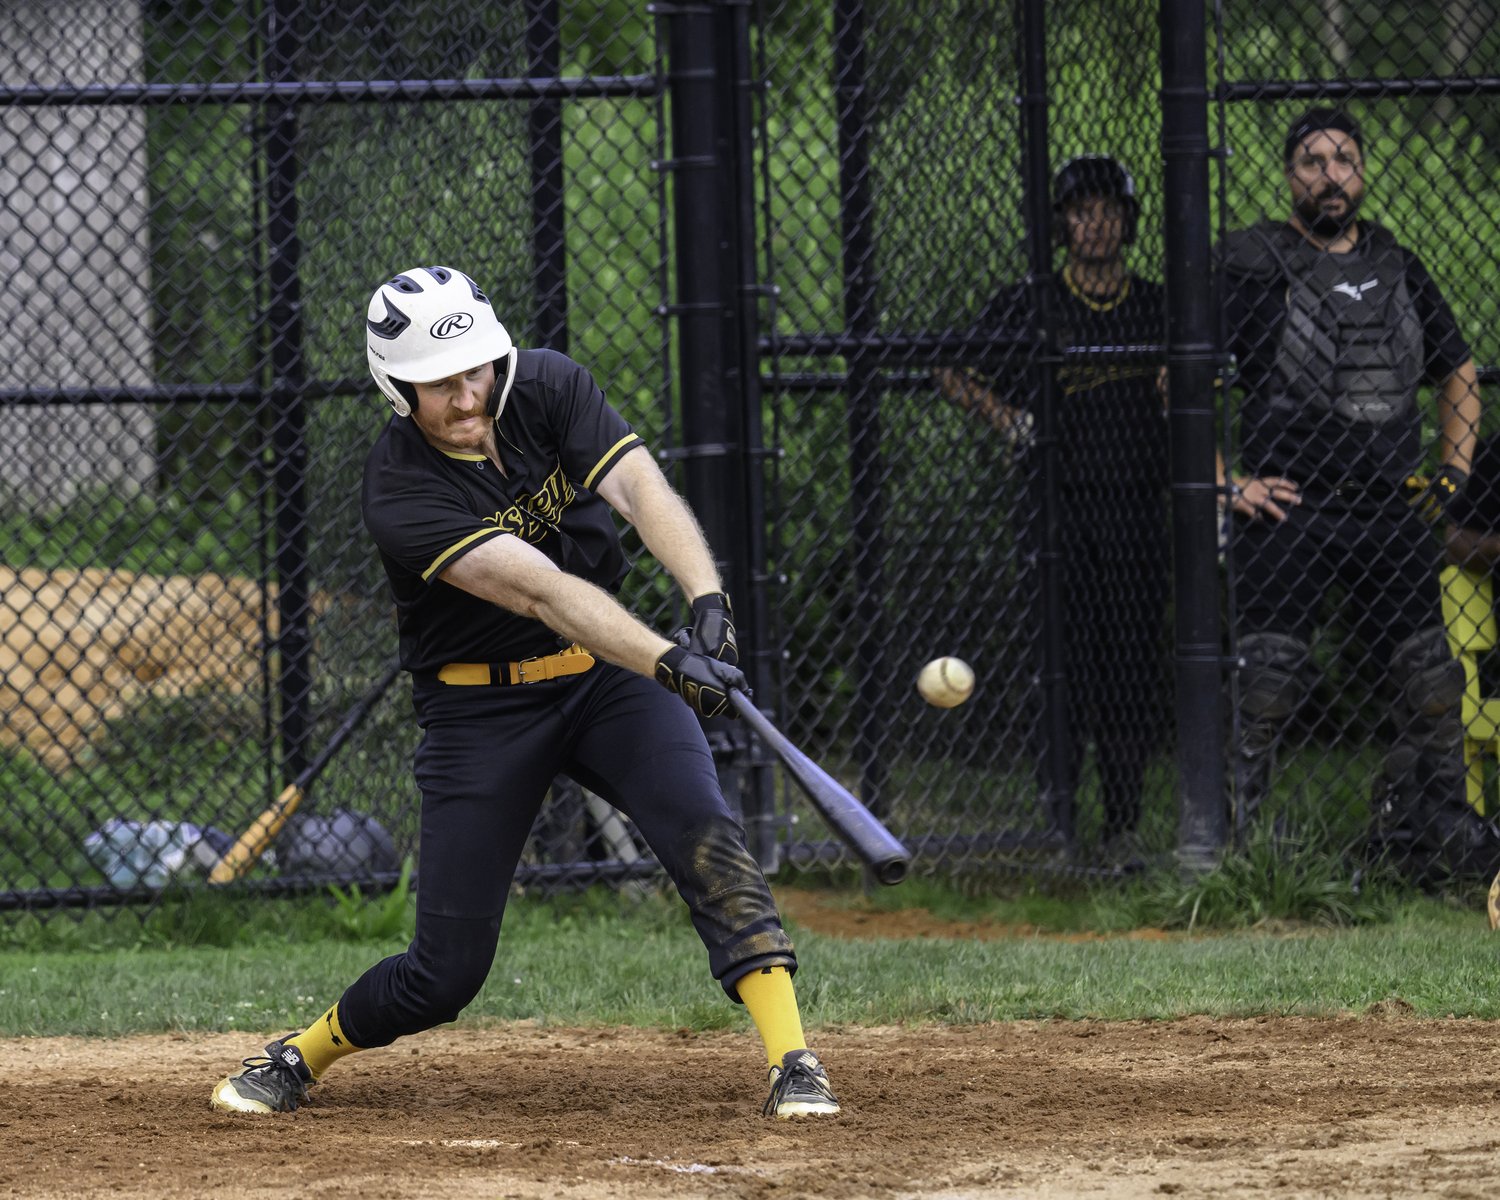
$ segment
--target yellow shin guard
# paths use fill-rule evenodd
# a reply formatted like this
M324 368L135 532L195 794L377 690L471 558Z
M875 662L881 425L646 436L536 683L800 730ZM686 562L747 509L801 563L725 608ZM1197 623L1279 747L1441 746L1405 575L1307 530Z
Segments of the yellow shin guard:
M319 1079L327 1068L340 1058L361 1049L350 1042L341 1029L336 1004L305 1031L292 1038L287 1039L286 1045L295 1046L301 1053L314 1078Z
M806 1048L792 977L784 966L773 966L754 971L736 981L736 990L749 1012L762 1039L771 1066L780 1066L784 1055L790 1050Z

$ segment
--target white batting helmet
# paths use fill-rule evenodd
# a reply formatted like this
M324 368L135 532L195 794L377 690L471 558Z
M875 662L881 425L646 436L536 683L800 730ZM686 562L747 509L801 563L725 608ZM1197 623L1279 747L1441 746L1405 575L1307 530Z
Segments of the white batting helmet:
M409 416L415 399L414 383L438 381L488 362L496 363L497 383L489 404L490 416L498 416L513 384L517 358L511 337L497 318L487 297L468 276L444 266L420 267L397 275L376 289L366 313L367 359L373 378L399 416ZM498 377L501 359L507 359L503 383Z

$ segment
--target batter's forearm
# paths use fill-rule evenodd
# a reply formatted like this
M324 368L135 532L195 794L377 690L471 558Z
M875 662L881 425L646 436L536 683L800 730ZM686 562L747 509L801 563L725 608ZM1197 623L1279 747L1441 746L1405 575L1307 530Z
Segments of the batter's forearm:
M635 527L646 547L675 579L690 601L707 593L723 591L710 546L690 509L672 487L645 447L637 447L624 456L598 485L599 494Z
M1442 463L1468 473L1471 469L1481 412L1480 392L1475 365L1471 359L1459 367L1443 386L1439 405L1441 429L1440 440L1440 455Z
M687 504L663 480L661 488L646 487L637 499L636 529L646 547L668 571L690 601L698 596L723 590L719 574L706 538Z
M559 572L545 582L542 592L531 604L527 613L567 639L583 646L596 656L646 676L653 676L656 660L673 644L640 622L609 593L582 578Z
M612 595L584 579L565 573L535 548L509 534L484 542L458 559L441 573L440 579L510 611L539 621L557 633L609 661L649 676L653 674L656 660L671 644L635 619Z

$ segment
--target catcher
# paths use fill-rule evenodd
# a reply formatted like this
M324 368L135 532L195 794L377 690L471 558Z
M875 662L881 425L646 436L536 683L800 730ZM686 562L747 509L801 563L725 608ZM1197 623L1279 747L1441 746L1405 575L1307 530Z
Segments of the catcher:
M478 285L457 270L429 266L400 274L375 290L366 321L369 370L395 411L366 458L361 507L396 600L402 665L412 675L414 707L424 733L413 764L422 797L416 934L406 952L373 965L310 1029L275 1040L212 1090L213 1108L258 1114L293 1110L338 1059L456 1019L482 986L493 962L511 878L549 784L562 772L630 815L688 905L714 975L730 999L746 1005L768 1052L770 1092L763 1111L779 1118L840 1111L823 1066L805 1044L792 979L798 963L768 887L723 796L698 718L732 713L727 690L741 687L732 612L701 530L646 448L585 369L556 351L516 349ZM610 507L627 519L692 601L691 635L674 644L637 621L613 598L628 570Z

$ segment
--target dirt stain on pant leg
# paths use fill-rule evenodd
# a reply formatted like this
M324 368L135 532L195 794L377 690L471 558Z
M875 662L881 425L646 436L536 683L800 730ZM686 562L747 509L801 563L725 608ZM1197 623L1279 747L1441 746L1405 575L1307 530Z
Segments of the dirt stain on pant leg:
M752 960L761 960L758 965L782 964L795 967L793 944L783 928L775 901L760 869L746 845L743 830L736 824L721 821L688 831L678 843L674 862L665 864L691 912L693 923L708 950L713 977L722 980L726 974L743 974L735 969Z

